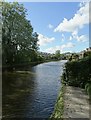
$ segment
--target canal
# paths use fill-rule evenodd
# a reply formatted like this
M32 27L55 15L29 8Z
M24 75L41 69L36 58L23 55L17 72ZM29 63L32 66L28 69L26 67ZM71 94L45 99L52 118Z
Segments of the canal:
M63 71L63 65L64 65L66 61L64 60L60 61L54 62L43 63L35 66L31 68L25 69L20 70L15 72L9 72L3 73L2 78L3 78L2 83L2 91L3 93L2 97L3 101L2 104L2 108L3 118L49 118L52 113L53 112L55 103L61 86L60 77Z

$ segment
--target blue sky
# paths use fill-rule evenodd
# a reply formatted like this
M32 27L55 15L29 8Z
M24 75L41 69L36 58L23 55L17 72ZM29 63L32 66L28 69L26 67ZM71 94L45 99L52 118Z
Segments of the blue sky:
M27 14L27 19L29 19L34 29L39 35L39 42L38 42L40 45L40 51L46 52L55 53L56 50L60 50L62 53L67 52L79 52L85 49L89 46L89 30L88 23L89 25L88 16L88 3L73 2L58 2L60 3L54 2L33 2L23 2L24 6L27 10L28 16Z

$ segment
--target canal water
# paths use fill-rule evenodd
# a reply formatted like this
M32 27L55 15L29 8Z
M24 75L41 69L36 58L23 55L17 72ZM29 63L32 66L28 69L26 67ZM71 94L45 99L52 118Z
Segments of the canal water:
M49 118L52 113L53 112L55 103L61 86L60 77L63 71L63 65L64 65L66 61L62 60L64 61L51 62L40 64L31 68L26 69L28 70L23 69L19 71L13 72L8 72L4 73L2 77L3 79L3 90L2 88L3 94L3 102L2 106L3 118Z

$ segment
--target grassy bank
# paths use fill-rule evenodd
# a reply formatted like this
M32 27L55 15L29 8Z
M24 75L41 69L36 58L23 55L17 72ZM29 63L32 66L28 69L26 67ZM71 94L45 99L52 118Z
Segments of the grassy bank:
M29 68L37 65L40 64L48 62L58 61L60 60L54 60L56 59L52 60L46 60L33 62L26 63L16 64L12 65L14 64L10 65L2 65L2 69L3 73L5 71L15 71L23 69L25 70Z
M57 100L55 104L54 110L50 118L52 119L56 119L60 118L62 120L63 119L63 115L64 109L63 110L64 106L64 98L63 100L64 96L64 91L65 87L63 83L62 86L59 92L59 94Z
M39 61L35 62L31 62L27 63L28 62L19 64L6 65L2 65L2 71L8 70L6 71L14 70L18 70L22 68L26 68L31 67L44 62L45 61Z

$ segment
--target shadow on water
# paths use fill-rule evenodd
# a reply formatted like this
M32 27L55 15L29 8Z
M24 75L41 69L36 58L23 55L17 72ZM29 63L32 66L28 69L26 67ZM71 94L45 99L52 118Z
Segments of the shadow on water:
M3 93L3 108L2 106L3 110L2 108L3 114L3 116L16 116L18 113L23 115L25 112L25 111L27 104L29 104L33 103L32 102L32 100L34 97L34 89L36 88L36 84L34 80L34 74L30 73L19 73L21 72L17 73L16 72L12 73L4 73L2 76L3 82L2 86L3 84L2 88L3 87L2 91ZM28 97L31 97L30 99L31 99L31 101L29 101L29 103L28 102Z
M15 118L13 117L22 118L24 117L29 118L40 118L40 117L44 118L49 117L52 112L54 108L55 103L60 86L60 71L62 74L62 65L65 63L60 61L58 62L52 62L40 64L36 66L25 71L24 70L20 71L12 72L7 72L2 74L2 83L3 87L2 91L3 95L2 97L3 101L2 106L3 118Z

